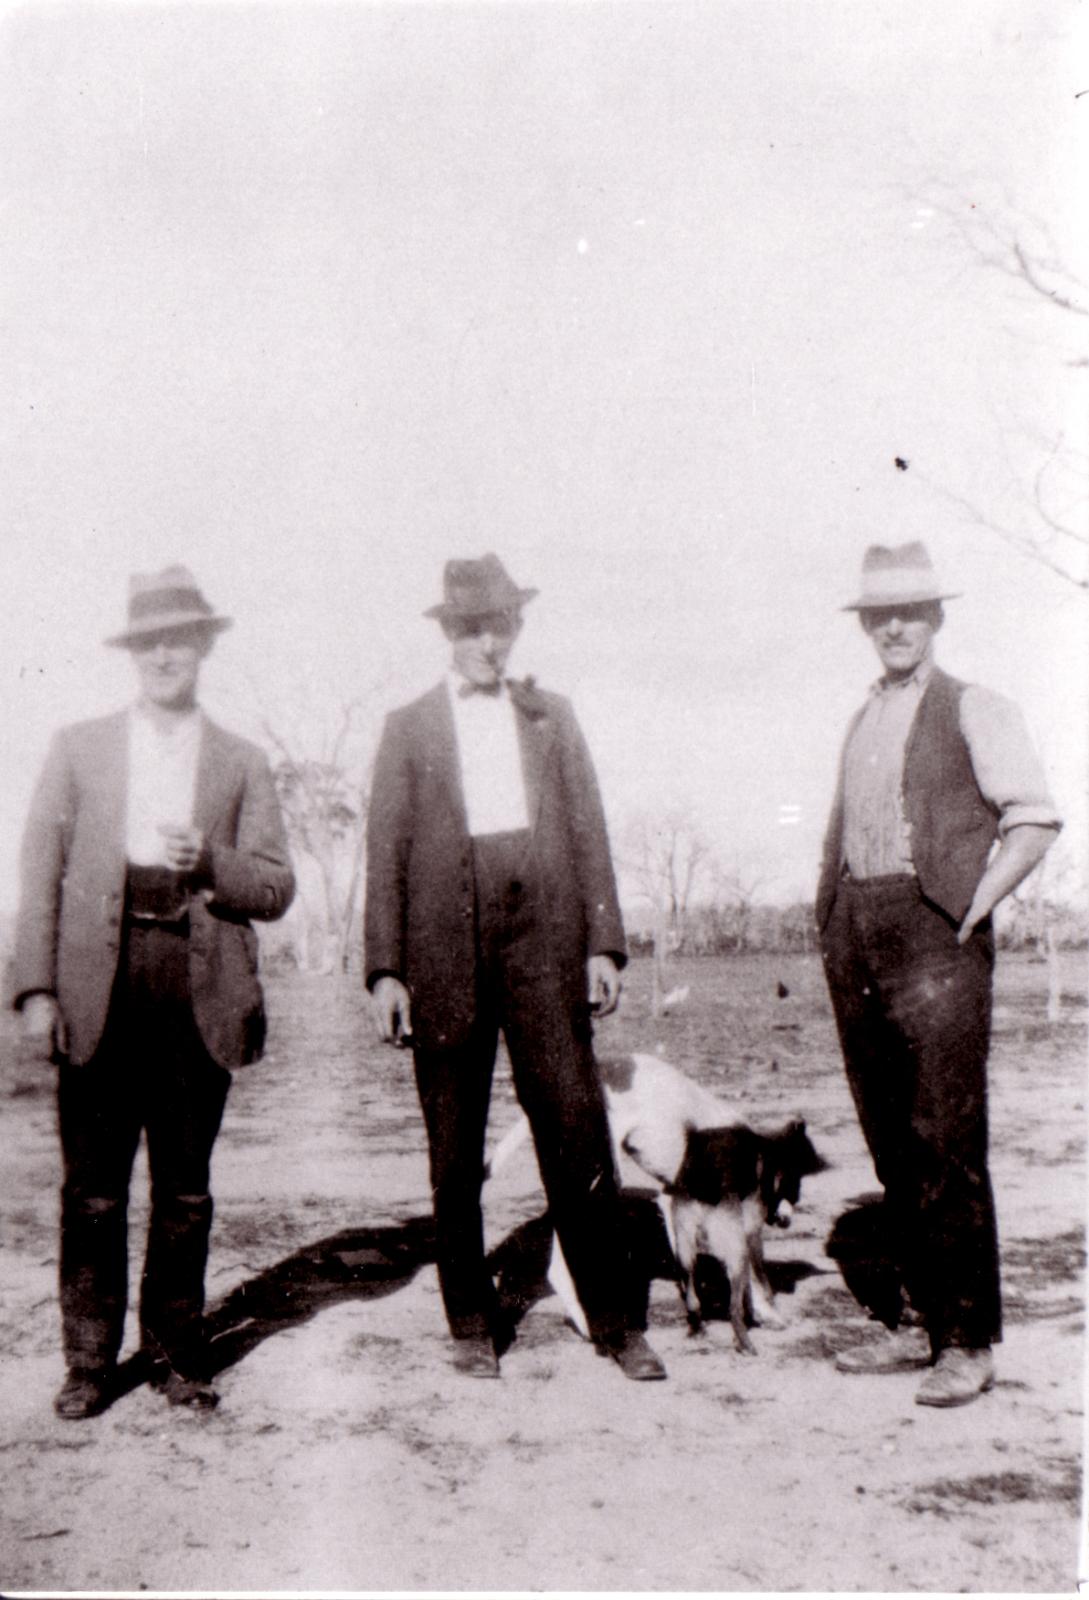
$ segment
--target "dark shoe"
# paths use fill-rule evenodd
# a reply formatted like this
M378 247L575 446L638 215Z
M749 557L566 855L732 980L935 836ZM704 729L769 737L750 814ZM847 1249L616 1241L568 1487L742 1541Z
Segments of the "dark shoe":
M99 1414L109 1405L113 1395L113 1369L73 1369L69 1373L63 1386L54 1399L53 1406L56 1415L67 1420L82 1420Z
M616 1362L626 1377L635 1381L654 1381L666 1379L667 1374L664 1364L650 1346L642 1332L635 1329L630 1329L613 1339L603 1340L599 1346L599 1353L607 1354Z
M835 1358L834 1365L838 1372L861 1375L881 1375L916 1370L931 1364L931 1350L929 1338L923 1329L916 1327L902 1327L887 1333L878 1341L840 1352Z
M168 1369L161 1378L157 1376L152 1379L152 1387L162 1394L170 1406L179 1406L198 1411L211 1411L219 1404L219 1395L211 1385L203 1380L184 1376L178 1372Z
M975 1349L948 1347L941 1351L936 1364L923 1380L915 1396L915 1404L946 1408L969 1403L994 1386L994 1365L990 1347Z
M496 1379L500 1377L500 1367L491 1340L483 1336L455 1339L452 1363L455 1369L464 1375L476 1378Z

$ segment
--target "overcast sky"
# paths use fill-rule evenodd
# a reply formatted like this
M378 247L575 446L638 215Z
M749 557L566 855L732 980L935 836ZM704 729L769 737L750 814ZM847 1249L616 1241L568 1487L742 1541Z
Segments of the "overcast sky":
M208 708L251 733L263 711L321 722L359 696L372 733L384 709L428 687L445 664L441 636L419 613L439 597L443 559L497 550L517 582L539 587L513 664L575 698L617 834L631 813L687 806L722 860L780 900L811 892L843 725L876 672L870 647L842 605L852 598L865 545L923 537L954 589L939 649L945 666L1012 694L1027 712L1080 857L1085 832L1087 596L967 518L953 494L1005 526L1033 527L1025 496L1050 443L1085 426L1085 374L1072 366L1083 323L976 260L958 226L1032 217L1031 244L1074 268L1086 258L1079 202L1089 75L1070 33L1078 7L1053 1L713 0L713 4L28 6L7 8L0 27L4 537L9 582L2 638L0 908L13 903L15 851L33 777L55 726L118 705L131 693L125 658L100 643L122 623L128 574L184 560L235 625L208 663Z

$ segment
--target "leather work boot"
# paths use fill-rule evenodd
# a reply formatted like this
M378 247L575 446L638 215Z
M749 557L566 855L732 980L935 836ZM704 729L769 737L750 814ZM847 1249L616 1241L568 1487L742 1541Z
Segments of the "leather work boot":
M887 1332L877 1341L840 1352L834 1360L835 1369L842 1373L862 1375L881 1375L915 1370L930 1365L931 1351L929 1337L921 1327L901 1327Z
M452 1361L455 1370L466 1376L487 1379L498 1379L500 1375L499 1363L491 1339L483 1336L455 1339Z
M651 1381L662 1380L667 1377L665 1366L649 1344L642 1332L636 1329L628 1329L613 1338L602 1340L598 1346L598 1353L610 1356L618 1365L626 1377L635 1381Z
M952 1407L969 1403L994 1386L994 1365L991 1349L987 1347L977 1349L946 1347L940 1353L936 1364L923 1380L915 1396L915 1404L937 1407Z
M57 1415L66 1420L83 1420L99 1414L108 1406L113 1396L113 1369L70 1369L64 1384L54 1399L53 1408Z
M149 1381L152 1388L163 1396L171 1406L181 1407L200 1412L206 1412L215 1409L219 1402L219 1395L210 1383L202 1379L187 1376L168 1368L154 1373Z

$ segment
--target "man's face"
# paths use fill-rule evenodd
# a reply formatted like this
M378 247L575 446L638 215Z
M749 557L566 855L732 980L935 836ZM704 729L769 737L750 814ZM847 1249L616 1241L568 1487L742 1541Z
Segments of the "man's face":
M502 611L446 622L446 632L452 643L452 658L455 671L468 682L478 687L489 688L501 682L510 653L521 626L521 616L515 611Z
M888 677L893 680L908 678L929 654L934 636L941 625L944 616L939 602L863 609L860 613L861 624L873 642Z
M147 635L129 646L140 688L140 698L144 703L166 709L183 710L194 706L201 664L211 648L212 637L205 628L179 627Z

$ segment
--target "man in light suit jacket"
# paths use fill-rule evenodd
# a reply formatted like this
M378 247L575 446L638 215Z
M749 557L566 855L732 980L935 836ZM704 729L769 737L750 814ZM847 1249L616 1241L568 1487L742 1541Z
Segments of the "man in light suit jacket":
M59 1125L64 1161L61 1215L60 1294L67 1379L54 1404L59 1415L73 1420L98 1413L113 1399L127 1304L127 1202L132 1165L141 1132L146 1129L152 1204L140 1306L141 1333L152 1381L172 1404L210 1410L219 1398L206 1379L203 1333L204 1276L212 1214L208 1169L233 1069L261 1056L265 1024L252 919L271 920L285 912L295 888L280 811L267 761L255 746L218 728L196 708L200 666L228 619L215 615L185 567L132 579L127 629L108 643L130 651L140 691L133 708L64 729L55 738L30 807L22 851L22 888L14 962L14 995L30 1053L58 1064Z
M452 643L452 672L436 688L388 717L376 760L368 823L365 971L380 1037L413 1046L418 1091L428 1134L440 1283L458 1371L494 1378L507 1336L485 1260L481 1206L485 1134L498 1034L503 1031L515 1088L532 1128L550 1213L596 1343L632 1379L662 1378L665 1370L630 1317L631 1287L604 1103L593 1062L591 1011L603 1016L617 1005L625 945L602 807L589 754L567 700L503 677L531 590L518 589L494 555L446 563L443 602L430 610Z

